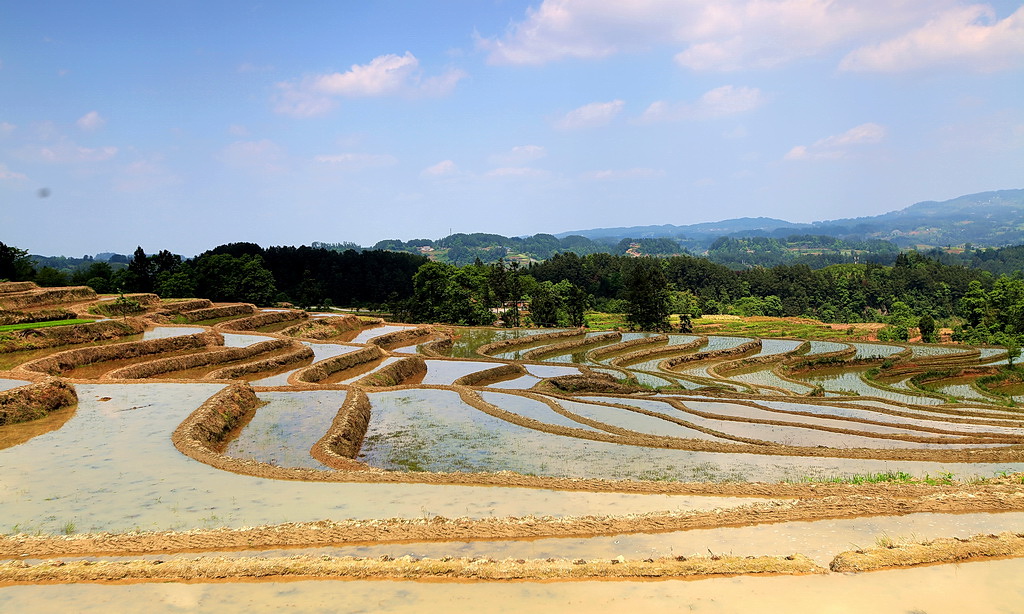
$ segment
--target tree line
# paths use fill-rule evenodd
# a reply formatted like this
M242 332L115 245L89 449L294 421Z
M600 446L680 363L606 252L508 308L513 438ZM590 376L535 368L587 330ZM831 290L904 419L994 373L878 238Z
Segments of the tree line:
M218 301L241 301L270 305L286 302L302 307L343 306L372 307L391 311L396 320L486 325L498 320L508 325L579 326L587 309L626 314L628 322L643 329L666 328L669 314L680 314L682 323L704 314L730 313L745 316L807 316L827 322L889 321L893 338L901 339L912 326L932 333L939 321L958 326L959 339L995 342L1000 336L1024 334L1024 283L1017 268L1012 277L914 252L899 253L891 266L874 263L840 264L815 270L803 263L735 270L704 258L686 255L657 258L595 253L581 256L569 251L525 267L502 259L488 264L478 260L463 266L429 260L421 255L382 250L338 251L321 247L262 247L252 243L227 243L188 260L164 250L149 255L140 246L125 266L96 261L62 278L46 267L37 271L25 251L0 243L0 279L34 280L43 285L88 285L100 292L155 292L166 298L198 296ZM1003 265L1017 261L1024 249L1016 247L979 252L969 257Z

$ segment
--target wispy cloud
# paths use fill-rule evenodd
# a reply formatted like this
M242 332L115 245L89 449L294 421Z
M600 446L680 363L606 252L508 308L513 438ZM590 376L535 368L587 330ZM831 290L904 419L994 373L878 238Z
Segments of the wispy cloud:
M260 172L277 173L285 170L285 150L274 141L267 139L253 141L238 141L230 144L220 151L219 159L230 167L255 170Z
M324 164L328 164L334 167L346 170L358 170L391 166L398 163L398 159L394 156L386 154L352 153L345 153L315 156L314 161Z
M638 179L645 179L661 177L665 175L664 171L660 169L644 168L632 168L628 169L613 169L589 171L580 175L584 179L598 181L608 181Z
M996 20L992 8L982 5L971 5L953 9L938 15L919 28L880 44L862 47L848 54L840 63L840 70L867 72L897 72L928 69L944 66L954 66L980 72L990 72L1024 66L1024 6L1002 20Z
M538 145L528 144L526 145L516 146L505 152L491 156L491 161L496 164L503 166L523 166L529 162L543 158L547 155L547 151L545 147Z
M0 163L0 181L20 181L27 180L27 176L21 173L10 170L4 163Z
M31 145L21 150L19 154L21 158L39 162L60 164L65 163L88 163L103 162L114 158L120 150L115 146L108 146L93 148L83 147L69 141L62 141L54 144L44 145Z
M766 98L758 88L727 85L706 92L695 102L670 103L665 101L657 101L651 104L639 118L639 123L651 123L667 121L695 120L717 118L740 114L756 109L764 103Z
M354 65L347 71L310 76L303 79L278 83L275 110L280 113L296 116L311 116L323 114L334 108L338 98L357 98L395 96L445 96L467 75L462 70L450 69L439 75L425 77L419 65L419 61L410 51L402 55L389 54L376 57L367 64Z
M488 60L495 64L542 64L567 58L596 59L660 47L677 48L675 60L679 66L695 71L728 71L746 69L770 69L801 58L819 57L891 39L890 43L855 51L844 62L844 70L902 70L946 56L971 57L969 64L978 68L994 58L997 66L1019 65L1021 51L1020 11L1000 22L978 24L979 17L991 19L992 9L982 4L965 5L957 0L906 1L876 0L717 0L713 2L690 0L649 0L629 2L618 0L544 0L539 6L528 8L523 18L512 23L502 35L477 39L477 46L488 54Z
M426 168L421 171L421 176L426 177L443 177L455 175L459 172L458 166L451 160L447 159Z
M783 157L787 160L833 159L846 157L852 147L880 143L885 139L887 132L883 126L873 123L866 123L855 127L841 134L827 137L819 140L810 146L800 145L794 147Z
M549 171L530 167L499 167L486 172L484 176L488 178L534 178L545 177L550 175Z
M622 111L625 105L624 101L616 99L608 102L596 102L585 105L571 111L553 122L555 128L561 130L573 130L599 127L607 125Z
M81 117L76 121L76 125L82 130L87 131L94 131L102 127L106 123L106 119L101 116L98 112L94 110L87 113Z

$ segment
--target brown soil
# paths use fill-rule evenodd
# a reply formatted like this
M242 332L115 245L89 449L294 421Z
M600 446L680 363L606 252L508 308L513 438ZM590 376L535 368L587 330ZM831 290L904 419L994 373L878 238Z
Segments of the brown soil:
M1024 534L1007 532L996 535L978 535L967 539L943 538L921 543L910 543L889 541L883 538L878 546L869 549L844 552L836 556L829 567L835 572L856 572L943 563L949 563L998 558L1024 557Z

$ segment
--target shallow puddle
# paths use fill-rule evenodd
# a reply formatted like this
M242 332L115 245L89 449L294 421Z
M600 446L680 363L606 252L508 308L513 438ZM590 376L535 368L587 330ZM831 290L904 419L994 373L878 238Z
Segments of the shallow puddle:
M464 376L481 371L498 367L502 363L448 360L436 360L426 359L427 371L420 384L450 385L456 380Z
M905 348L898 346L853 342L849 344L854 347L856 351L854 359L877 358L887 357L900 352Z
M228 445L224 451L225 455L246 459L253 459L277 466L328 469L310 456L310 448L325 435L348 394L344 391L306 391L300 394L281 392L262 392L257 396L268 404L258 408L252 419Z
M380 484L315 483L256 478L218 470L181 455L170 442L170 434L183 419L222 386L218 384L147 383L143 384L78 384L79 408L63 427L0 452L0 532L52 533L236 527L327 519L368 518L410 518L431 515L479 517L538 514L560 516L611 508L622 514L685 508L697 501L712 501L709 506L728 504L728 500L696 497L569 492L516 488Z
M14 388L30 384L30 381L13 379L8 379L0 378L0 391L8 390Z

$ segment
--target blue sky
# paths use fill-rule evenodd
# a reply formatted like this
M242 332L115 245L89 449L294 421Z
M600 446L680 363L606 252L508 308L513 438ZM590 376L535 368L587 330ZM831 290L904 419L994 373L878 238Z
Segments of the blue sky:
M771 216L799 222L878 214L919 202L1024 185L1024 8L1021 3L942 0L554 0L528 2L504 0L277 2L50 2L0 2L0 241L46 256L169 249L187 257L226 242L251 241L265 246L351 241L367 246L385 238L439 238L455 231L515 235L625 225L685 224L747 216Z

